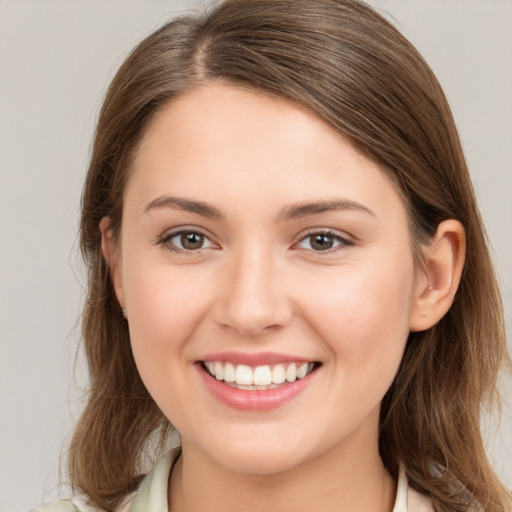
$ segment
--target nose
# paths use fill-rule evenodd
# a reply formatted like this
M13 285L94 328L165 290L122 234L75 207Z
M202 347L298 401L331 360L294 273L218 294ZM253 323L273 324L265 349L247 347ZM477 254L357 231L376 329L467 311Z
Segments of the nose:
M279 268L278 262L271 255L253 247L232 258L226 265L223 277L223 283L215 305L215 318L217 323L224 328L230 330L247 337L254 337L280 329L289 323L293 314L291 304L286 290L285 279Z

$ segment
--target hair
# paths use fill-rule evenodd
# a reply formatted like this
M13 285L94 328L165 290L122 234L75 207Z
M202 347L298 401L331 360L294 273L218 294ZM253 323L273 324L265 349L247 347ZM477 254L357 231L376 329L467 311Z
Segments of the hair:
M122 220L124 191L138 146L155 115L172 100L190 90L215 81L267 92L308 108L330 124L392 179L407 208L414 254L422 244L428 243L442 220L455 219L463 223L467 240L466 262L458 291L449 312L430 330L410 334L398 374L382 402L379 449L385 465L393 475L403 463L411 486L431 498L436 511L462 511L477 505L489 512L507 511L511 496L496 476L485 454L480 427L481 416L496 399L499 368L508 360L501 300L488 249L488 244L452 114L436 77L415 48L384 18L359 0L224 0L198 16L185 16L172 20L148 36L127 57L109 87L98 120L89 168L82 196L81 248L88 270L88 294L83 316L83 341L90 374L89 397L72 439L69 454L69 469L73 488L86 494L91 504L112 510L139 484L142 460L165 449L165 441L173 428L143 386L131 351L128 327L113 290L110 273L101 251L100 219L109 216L114 239L118 237Z

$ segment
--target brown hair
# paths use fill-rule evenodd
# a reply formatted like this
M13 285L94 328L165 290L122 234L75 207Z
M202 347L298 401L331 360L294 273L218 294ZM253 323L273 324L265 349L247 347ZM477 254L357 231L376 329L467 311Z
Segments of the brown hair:
M147 392L137 372L130 346L128 329L115 296L107 266L101 254L100 219L109 215L115 238L122 220L123 192L130 169L130 161L149 123L165 104L186 91L210 81L220 81L263 90L304 105L331 124L393 179L408 208L413 244L427 243L441 221L454 218L463 223L467 235L467 256L461 283L452 307L439 323L425 332L411 332L399 372L382 403L380 443L381 458L393 474L404 463L411 486L432 498L437 511L463 511L476 502L488 512L506 511L511 497L496 477L485 454L480 431L481 408L495 399L498 370L507 357L501 301L469 175L450 109L436 77L415 49L392 25L365 4L356 0L225 0L200 17L185 16L165 24L137 46L122 65L109 88L99 117L90 165L83 194L80 244L89 270L89 290L83 318L83 335L90 376L90 395L70 446L69 465L73 486L87 495L91 503L111 510L139 483L142 458L161 449L172 428Z

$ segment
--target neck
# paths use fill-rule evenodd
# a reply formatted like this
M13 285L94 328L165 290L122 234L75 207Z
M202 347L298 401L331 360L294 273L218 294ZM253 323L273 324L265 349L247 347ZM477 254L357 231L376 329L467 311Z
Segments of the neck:
M396 484L383 465L375 442L375 449L368 449L368 443L364 446L340 446L295 467L273 474L250 474L234 471L218 464L205 454L184 442L182 455L175 465L170 482L170 512L193 512L205 510L212 512L227 512L243 510L247 512L267 512L272 509L281 512L309 512L313 510L344 512L392 512L396 491Z

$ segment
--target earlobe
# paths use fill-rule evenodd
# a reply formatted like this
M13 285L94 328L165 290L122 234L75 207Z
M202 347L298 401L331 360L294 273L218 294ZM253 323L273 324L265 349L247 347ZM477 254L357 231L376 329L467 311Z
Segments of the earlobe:
M119 254L115 247L113 239L112 231L110 227L110 217L105 217L100 220L99 227L101 234L101 248L103 256L109 268L113 286L118 300L122 309L125 310L125 301L124 292L121 275L119 268Z
M416 284L415 296L410 318L410 331L423 331L435 325L447 312L450 308L459 285L465 260L465 233L463 225L458 221L451 219L440 223L431 244L424 247L424 266Z

